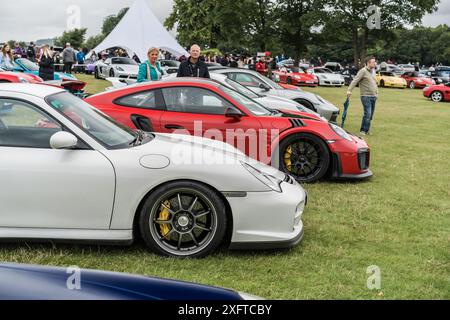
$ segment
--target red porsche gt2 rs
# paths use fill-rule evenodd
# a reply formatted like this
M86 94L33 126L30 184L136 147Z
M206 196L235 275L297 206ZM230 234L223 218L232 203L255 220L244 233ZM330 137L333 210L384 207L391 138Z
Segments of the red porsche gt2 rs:
M301 183L317 182L327 174L334 178L360 179L372 176L369 166L370 158L370 148L364 140L349 134L339 127L306 113L287 111L269 110L243 95L213 81L187 78L156 82L134 85L117 90L102 93L89 97L86 101L124 125L149 132L178 133L182 130L186 134L197 135L222 141L233 145L249 156L265 163L270 164L289 174Z

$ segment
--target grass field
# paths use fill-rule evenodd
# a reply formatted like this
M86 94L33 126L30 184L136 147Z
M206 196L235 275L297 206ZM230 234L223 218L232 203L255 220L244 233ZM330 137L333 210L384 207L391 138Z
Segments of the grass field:
M224 250L204 260L179 260L163 258L150 253L140 242L131 247L112 247L30 244L10 244L0 246L0 261L66 266L75 265L85 268L91 268L172 278L231 288L271 299L450 299L450 103L433 103L424 98L420 90L382 89L372 130L373 136L366 137L372 148L371 166L374 176L370 181L355 183L325 182L306 186L310 196L310 202L304 217L306 234L303 242L293 250L262 252L233 252ZM359 131L362 114L362 107L356 89L350 108L347 129L353 132ZM314 92L340 106L345 99L346 88L317 88L305 90ZM365 284L369 276L365 271L371 264L381 268L381 290L369 290ZM95 92L107 86L108 82L80 76L89 81L88 91Z

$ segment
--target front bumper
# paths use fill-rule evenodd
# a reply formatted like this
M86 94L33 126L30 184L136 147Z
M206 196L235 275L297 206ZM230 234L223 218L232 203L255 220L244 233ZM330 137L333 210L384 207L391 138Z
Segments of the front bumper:
M334 179L353 179L357 180L370 178L374 175L370 169L370 163L371 155L370 148L364 140L352 135L353 143L346 140L342 140L329 144L332 154L332 173L331 177Z
M293 178L289 183L285 181L282 185L283 193L271 192L248 192L244 202L241 198L227 198L233 213L233 234L231 240L230 249L238 250L243 249L251 249L255 250L266 249L275 249L290 248L297 245L303 238L304 232L304 228L302 220L303 210L298 213L298 209L302 202L306 207L307 201L307 194L299 184Z
M329 80L321 80L320 83L321 86L343 86L345 85L345 81Z

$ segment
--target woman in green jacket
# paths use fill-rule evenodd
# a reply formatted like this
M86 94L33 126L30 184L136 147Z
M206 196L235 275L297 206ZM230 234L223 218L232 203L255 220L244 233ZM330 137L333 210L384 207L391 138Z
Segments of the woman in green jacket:
M157 81L161 80L162 76L165 74L161 67L159 62L157 61L159 56L159 48L150 48L148 52L148 60L141 64L139 68L138 79L138 83L146 82L151 81Z

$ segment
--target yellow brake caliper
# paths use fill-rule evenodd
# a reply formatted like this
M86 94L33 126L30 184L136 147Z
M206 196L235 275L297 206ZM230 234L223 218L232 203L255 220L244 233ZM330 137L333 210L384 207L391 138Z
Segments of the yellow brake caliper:
M286 150L284 157L284 162L287 169L291 172L292 172L292 146L289 146Z
M162 221L169 221L170 214L169 210L171 207L171 205L169 201L165 201L161 207L161 211L159 216L159 220ZM160 225L160 227L161 233L168 241L170 237L168 237L168 235L171 230L171 228L169 224L164 224Z

